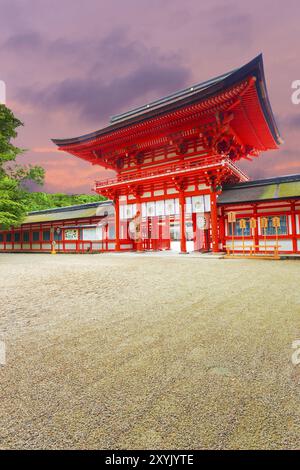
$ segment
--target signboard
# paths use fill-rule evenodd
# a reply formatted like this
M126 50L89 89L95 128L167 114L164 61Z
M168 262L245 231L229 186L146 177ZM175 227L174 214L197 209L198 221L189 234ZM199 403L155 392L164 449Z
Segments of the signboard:
M141 217L140 215L137 215L130 221L129 226L129 231L130 239L139 240L141 236Z
M65 229L65 240L78 240L78 229Z
M164 200L159 200L155 202L156 210L156 214L157 216L161 216L165 215L165 204Z
M203 196L194 196L192 199L192 209L194 213L203 213L204 211L204 200Z
M120 203L120 219L124 220L129 219L131 219L134 215L136 211L136 205L134 204L126 204L122 203L121 205Z
M82 229L82 240L102 240L103 236L102 231L102 226L97 225L99 226L95 227L87 227Z
M175 214L175 206L174 199L169 199L171 200L167 200L165 206L165 214L167 215L171 215Z
M204 202L205 208L205 212L210 212L211 210L211 204L210 195L204 195Z
M147 208L147 215L148 217L155 216L155 202L148 202L146 206Z
M197 221L197 227L201 230L207 229L208 228L207 225L207 221L205 216L199 215L198 214Z

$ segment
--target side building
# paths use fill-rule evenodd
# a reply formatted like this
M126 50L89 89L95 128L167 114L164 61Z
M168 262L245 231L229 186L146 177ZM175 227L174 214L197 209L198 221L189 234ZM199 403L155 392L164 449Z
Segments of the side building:
M265 253L265 246L273 246L278 236L279 253L292 254L300 254L300 174L224 186L222 193L217 198L218 243L221 251L232 245L232 237L236 246L240 246L243 237L246 250L253 246L257 252ZM112 200L68 207L31 212L20 227L0 232L0 252L50 252L54 243L55 251L64 253L73 252L81 253L115 251L116 247L115 224L115 208ZM204 196L200 204L198 195L196 199L188 200L185 221L187 251L210 251L212 247L212 231L209 222L209 198ZM152 205L154 214L148 217L152 226L151 247L148 238L143 235L141 249L167 250L180 251L180 215L179 204L174 202L174 214L169 217L169 229L164 223L165 217L155 213L160 209L161 202ZM126 207L121 206L122 217L126 222L123 227L124 231L120 246L120 251L132 251L137 249L135 214L131 212L125 213ZM280 223L277 234L272 222L274 217L279 217ZM193 232L193 214L196 214L198 227ZM228 219L229 213L234 213L236 221L232 224ZM147 202L142 202L142 214L147 212ZM243 233L239 224L243 218L245 226ZM250 225L251 218L257 222L253 230ZM266 220L266 225L262 227L262 219Z
M72 206L31 212L28 214L21 226L5 230L0 231L0 251L31 252L50 252L53 248L59 252L90 252L115 251L115 240L114 207L111 201L105 201ZM132 243L125 241L122 245L122 249L132 249Z
M279 253L294 254L300 254L300 174L247 182L224 188L218 199L220 227L220 241L223 247L232 245L232 235L237 246L236 251L240 251L242 237L247 248L253 247L255 252L263 252L270 249L278 242ZM231 212L235 215L236 223L230 223L228 219ZM274 218L278 219L278 227L274 227ZM240 222L243 218L245 228L242 230ZM251 229L251 219L255 221L255 227Z

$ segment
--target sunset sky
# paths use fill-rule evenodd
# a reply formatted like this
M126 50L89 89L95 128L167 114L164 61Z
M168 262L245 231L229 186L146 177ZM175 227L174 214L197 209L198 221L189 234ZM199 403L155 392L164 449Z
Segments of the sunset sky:
M7 83L7 104L24 123L24 127L20 132L17 144L28 149L21 162L41 164L46 170L45 191L75 193L90 192L95 179L106 178L107 172L100 167L92 166L62 152L57 152L50 138L74 137L106 126L110 116L235 68L247 62L259 53L263 53L268 90L273 110L285 142L280 150L266 153L257 160L240 165L253 179L289 174L300 173L300 105L293 105L291 99L291 82L300 78L300 0L254 0L250 2L234 0L109 0L0 0L0 78Z

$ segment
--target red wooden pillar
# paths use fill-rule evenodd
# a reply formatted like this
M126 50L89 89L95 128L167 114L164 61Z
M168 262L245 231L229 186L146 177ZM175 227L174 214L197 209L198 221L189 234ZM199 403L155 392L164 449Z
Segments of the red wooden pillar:
M118 194L114 196L115 212L115 251L120 251L120 209L119 198Z
M157 216L152 216L151 219L151 248L154 250L158 250L159 246L159 217Z
M253 210L253 215L256 220L256 226L254 230L254 234L255 248L254 252L259 252L259 239L258 224L258 220L257 205L254 205Z
M109 224L107 223L104 227L104 235L103 233L102 237L104 236L105 247L105 251L108 251L108 242L109 234L108 232L109 228Z
M179 195L180 216L180 231L181 253L185 253L187 252L186 247L186 240L185 221L185 196L184 191L181 191Z
M221 210L221 215L219 220L220 230L220 238L219 236L222 246L223 251L224 249L224 245L226 245L225 228L225 220L224 207L222 207Z
M291 202L291 220L292 236L292 240L293 252L296 253L297 251L297 243L296 224L296 219L295 206L295 202Z
M138 215L137 224L139 225L138 230L138 237L136 246L137 248L138 253L139 252L143 251L143 247L142 230L142 211L141 202L140 198L137 198L136 205L136 213L140 215Z
M33 233L32 226L31 224L29 227L29 238L30 250L32 250L32 245L33 239L32 241L33 236L32 231Z
M212 190L210 195L211 205L211 224L212 244L212 252L215 253L219 252L218 233L218 224L217 203L217 192L213 190Z
M169 250L170 248L170 217L168 216L164 216L163 219L165 223L165 225L163 225L163 239L165 240L164 244L165 248Z
M63 222L62 225L63 225L62 232L62 249L64 253L66 251L65 236L65 231L66 229L64 228L65 222Z
M50 224L50 238L51 252L53 247L53 245L52 244L54 240L54 229L53 224ZM77 240L76 241L76 252L78 251Z
M197 233L197 213L193 212L192 214L192 218L193 234L194 247L194 251L196 251L200 248L198 248L199 244Z
M14 244L15 231L14 227L11 227L11 242L12 250L14 250L14 248L15 242Z

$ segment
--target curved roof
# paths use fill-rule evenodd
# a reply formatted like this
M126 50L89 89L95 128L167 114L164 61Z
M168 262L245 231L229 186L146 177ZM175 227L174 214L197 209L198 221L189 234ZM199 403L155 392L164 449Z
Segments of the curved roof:
M250 77L255 77L255 85L259 101L262 111L270 132L274 140L277 145L281 144L282 140L273 114L268 96L264 72L262 53L241 67L207 81L200 83L147 104L146 105L112 117L110 125L102 129L75 138L57 139L52 139L53 142L60 147L76 145L90 141L98 137L108 135L115 131L130 127L156 117L167 115L169 113L205 100L223 92L246 79Z

